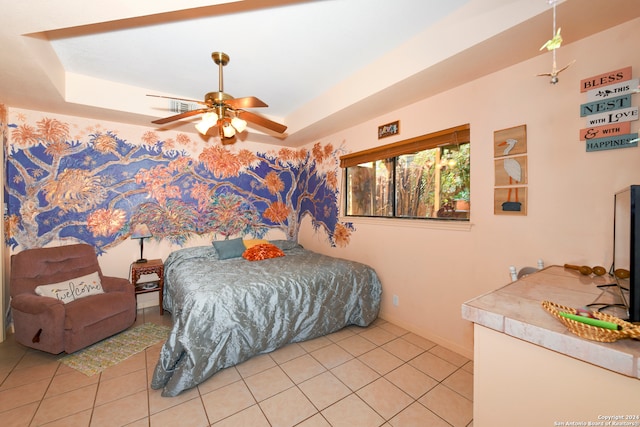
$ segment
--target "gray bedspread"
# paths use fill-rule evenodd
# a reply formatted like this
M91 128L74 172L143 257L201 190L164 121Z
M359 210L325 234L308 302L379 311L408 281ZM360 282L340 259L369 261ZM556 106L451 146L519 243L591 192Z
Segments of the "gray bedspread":
M374 270L363 264L318 254L286 241L280 241L277 245L284 249L285 256L261 261L248 261L243 258L219 260L214 246L179 249L169 256L165 264L164 308L172 313L174 325L169 337L162 349L150 385L155 389L163 388L162 396L175 396L184 390L194 387L222 369L244 361L257 354L269 352L289 343L298 342L328 334L351 324L367 327L377 316L380 303L381 285Z

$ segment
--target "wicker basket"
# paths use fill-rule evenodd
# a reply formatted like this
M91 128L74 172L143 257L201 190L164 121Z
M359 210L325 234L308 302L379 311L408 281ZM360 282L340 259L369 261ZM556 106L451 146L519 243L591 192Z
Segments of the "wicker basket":
M614 342L620 339L629 338L640 338L640 326L632 324L613 316L600 312L593 312L594 318L617 324L622 328L618 330L608 329L594 326L567 318L560 315L558 311L574 314L578 314L576 309L564 306L547 301L542 301L542 307L559 320L573 333L583 338L601 342Z

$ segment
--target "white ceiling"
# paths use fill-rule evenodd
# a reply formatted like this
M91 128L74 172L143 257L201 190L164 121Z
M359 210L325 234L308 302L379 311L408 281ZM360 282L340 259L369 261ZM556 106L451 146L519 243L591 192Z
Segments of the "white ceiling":
M218 70L211 58L211 51L223 51L231 57L224 71L224 91L236 97L256 96L270 106L252 111L290 127L284 138L254 129L245 139L294 147L409 104L462 83L541 54L539 48L552 34L552 7L547 0L256 0L234 1L176 0L88 2L84 0L33 0L20 2L0 0L0 102L11 106L149 126L152 120L174 114L168 110L168 101L144 95L157 94L202 100L205 93L218 90ZM557 20L566 44L640 16L640 0L568 0L557 4ZM159 127L192 133L195 118Z

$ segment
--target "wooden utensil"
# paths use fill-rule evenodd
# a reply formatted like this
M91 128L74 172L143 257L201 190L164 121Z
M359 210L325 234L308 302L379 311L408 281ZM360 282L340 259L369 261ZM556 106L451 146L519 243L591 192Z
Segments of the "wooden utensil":
M579 266L568 264L564 264L564 268L576 270L580 272L581 274L585 275L589 275L593 273L593 271L591 267L585 266Z

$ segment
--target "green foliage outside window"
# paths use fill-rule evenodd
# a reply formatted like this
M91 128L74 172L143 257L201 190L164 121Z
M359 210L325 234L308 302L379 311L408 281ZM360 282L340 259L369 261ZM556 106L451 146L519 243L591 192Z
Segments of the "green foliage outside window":
M393 158L352 166L346 168L347 200L346 214L356 216L418 218L439 218L469 220L469 210L456 209L455 200L469 200L470 190L470 143L464 143L429 149L410 154L404 154Z

